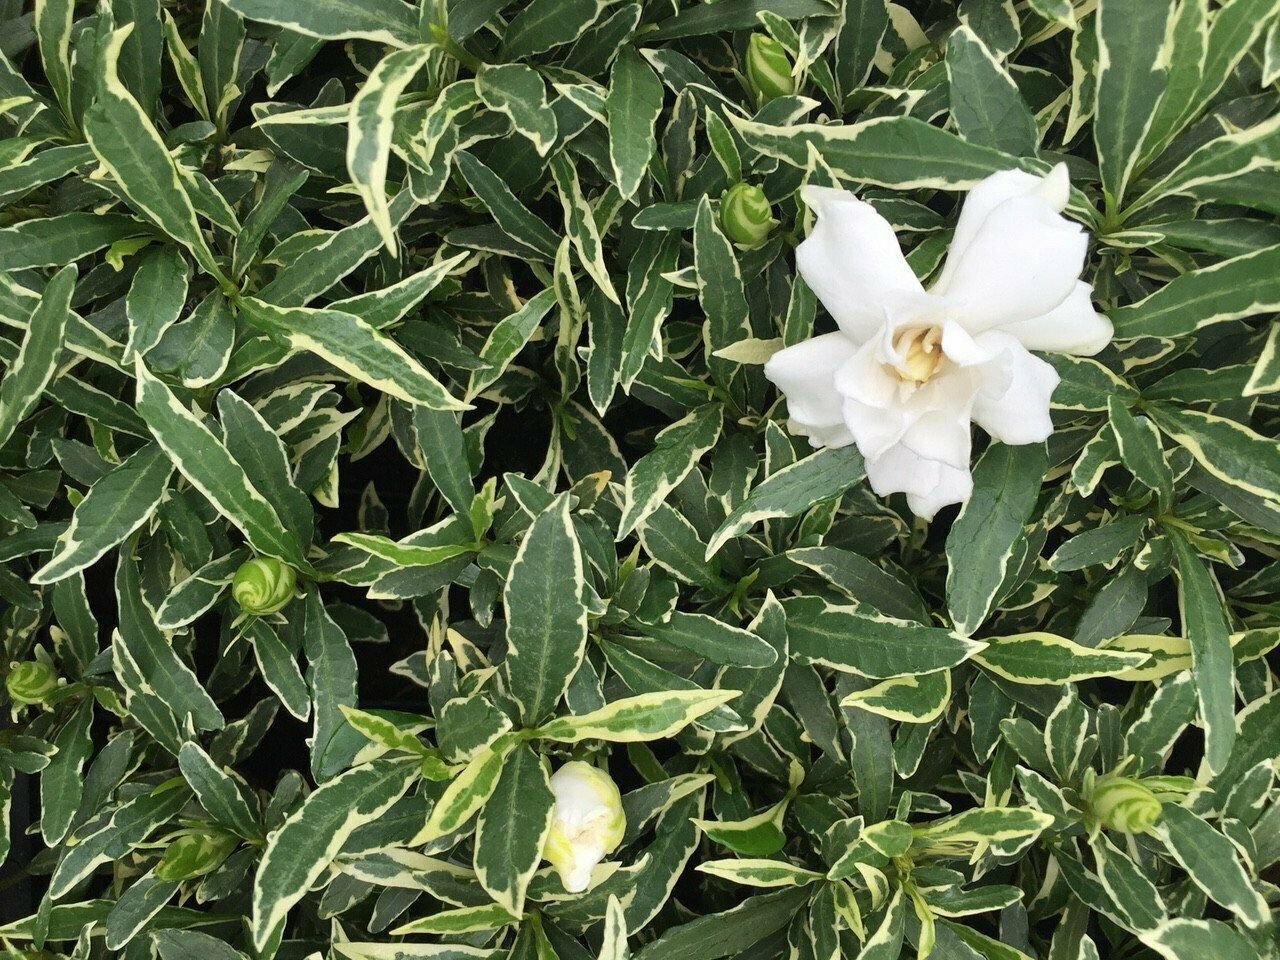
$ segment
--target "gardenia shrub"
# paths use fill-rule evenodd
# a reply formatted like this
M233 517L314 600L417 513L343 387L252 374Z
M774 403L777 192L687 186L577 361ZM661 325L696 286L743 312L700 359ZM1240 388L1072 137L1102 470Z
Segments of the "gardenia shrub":
M1271 667L1280 638L1280 109L1280 7L1265 0L247 0L0 0L0 708L0 810L0 948L10 957L151 960L898 960L1251 960L1276 956L1280 699Z

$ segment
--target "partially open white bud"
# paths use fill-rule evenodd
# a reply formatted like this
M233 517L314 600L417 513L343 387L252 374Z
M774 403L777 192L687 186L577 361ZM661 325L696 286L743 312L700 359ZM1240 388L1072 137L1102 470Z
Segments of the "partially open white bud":
M593 869L620 845L625 832L626 822L618 788L608 774L584 762L573 760L560 767L549 780L555 799L551 830L544 845L543 856L557 871L565 889L572 893L582 892L589 887Z

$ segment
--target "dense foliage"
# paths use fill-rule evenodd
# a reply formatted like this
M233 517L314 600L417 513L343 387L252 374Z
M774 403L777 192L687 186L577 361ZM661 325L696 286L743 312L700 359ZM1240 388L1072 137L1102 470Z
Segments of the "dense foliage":
M1280 639L1280 108L1280 12L1274 0L716 0L101 0L0 0L0 702L15 720L0 732L0 796L34 794L0 842L10 872L0 898L34 907L0 928L0 947L24 957L622 960L1168 957L1225 960L1276 956L1280 699L1268 660ZM804 183L850 186L890 221L921 279L938 271L964 190L1000 169L1043 172L1061 160L1074 184L1068 211L1092 236L1086 277L1116 339L1093 359L1047 356L1061 374L1049 442L1012 447L979 438L972 499L926 523L868 489L856 447L814 451L787 432L785 406L759 364L832 323L795 272L793 250L813 221L798 197ZM540 860L554 812L550 775L572 759L606 770L621 789L626 829L583 893Z

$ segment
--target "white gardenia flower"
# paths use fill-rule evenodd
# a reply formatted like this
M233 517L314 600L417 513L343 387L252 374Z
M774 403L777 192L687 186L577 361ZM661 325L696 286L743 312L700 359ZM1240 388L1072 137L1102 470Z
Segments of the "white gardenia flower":
M560 767L549 780L555 798L551 830L544 845L543 856L557 871L565 890L571 893L582 892L590 886L593 869L621 844L626 826L619 789L607 773L583 761L571 761Z
M1053 431L1048 404L1059 379L1055 370L1030 350L1092 355L1104 348L1112 337L1112 325L1091 306L1091 286L1079 280L1087 248L1087 234L1061 215L1070 193L1067 170L1061 163L1043 177L1010 169L983 179L965 199L945 265L935 283L926 291L905 261L890 224L869 205L845 190L808 186L801 196L819 218L810 236L796 249L799 272L838 324L839 332L818 336L774 354L763 370L787 397L792 431L805 435L814 447L856 444L865 461L869 483L879 496L903 491L914 513L929 520L944 506L965 501L971 492L971 421L1004 444L1042 443Z

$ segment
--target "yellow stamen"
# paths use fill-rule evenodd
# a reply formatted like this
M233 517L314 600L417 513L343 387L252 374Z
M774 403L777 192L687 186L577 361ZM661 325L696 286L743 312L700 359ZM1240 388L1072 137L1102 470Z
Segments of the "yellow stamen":
M936 371L943 357L941 346L941 330L935 327L905 329L897 334L893 343L894 351L900 359L893 367L902 380L923 383L929 380Z

